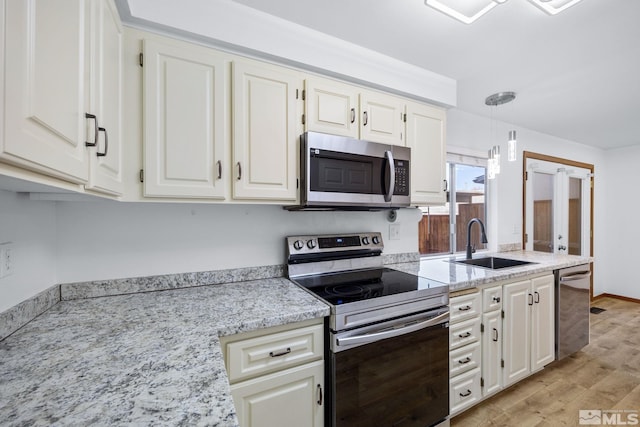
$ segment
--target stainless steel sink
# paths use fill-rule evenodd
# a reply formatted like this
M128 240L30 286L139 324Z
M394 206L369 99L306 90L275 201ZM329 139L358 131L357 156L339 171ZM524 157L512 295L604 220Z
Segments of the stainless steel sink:
M452 261L455 263L470 265L491 269L500 269L521 266L530 264L534 264L533 262L509 259L502 258L498 257L485 257L481 258L469 259L464 259Z

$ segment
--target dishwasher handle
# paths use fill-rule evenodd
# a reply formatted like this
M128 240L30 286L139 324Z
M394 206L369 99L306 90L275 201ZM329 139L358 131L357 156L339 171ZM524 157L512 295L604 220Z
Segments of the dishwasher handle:
M398 328L386 329L382 331L353 336L342 338L336 338L336 343L338 347L345 346L370 343L384 339L395 337L417 331L429 327L444 323L449 320L449 313L448 311L439 315L417 323L411 323Z
M591 275L591 271L586 271L588 272L581 272L569 275L562 277L561 275L560 279L560 283L562 283L581 280L588 279Z

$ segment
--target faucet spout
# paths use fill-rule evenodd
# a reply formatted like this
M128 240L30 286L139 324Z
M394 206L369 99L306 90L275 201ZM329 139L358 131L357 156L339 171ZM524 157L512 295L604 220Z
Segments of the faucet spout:
M471 231L473 223L478 223L481 229L481 243L488 243L483 222L478 218L472 218L468 223L467 237L466 254L466 259L472 259L472 253L476 251L471 244Z

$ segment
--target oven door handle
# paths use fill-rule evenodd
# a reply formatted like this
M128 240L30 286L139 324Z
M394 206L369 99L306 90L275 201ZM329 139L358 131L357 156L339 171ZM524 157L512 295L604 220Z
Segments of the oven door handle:
M439 315L421 322L416 323L412 323L408 325L379 332L375 332L361 335L351 336L343 338L336 338L336 342L337 346L347 346L359 344L365 344L378 341L383 339L395 337L417 331L429 327L444 323L449 320L449 313L448 311Z
M384 197L385 202L391 202L394 193L395 187L395 164L392 151L388 150L384 153L388 161L387 163L389 175L389 181L387 189L387 193Z

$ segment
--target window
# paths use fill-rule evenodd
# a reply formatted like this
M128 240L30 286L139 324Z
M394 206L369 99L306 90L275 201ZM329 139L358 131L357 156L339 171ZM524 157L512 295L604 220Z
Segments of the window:
M429 255L466 252L467 226L470 219L479 218L486 224L486 207L485 203L486 187L485 181L486 169L486 160L475 157L449 154L447 165L447 180L449 187L447 194L447 203L443 206L422 207L423 216L419 224L419 251L421 255ZM475 246L476 250L485 249L486 245L481 243L479 226L472 227L471 244Z

